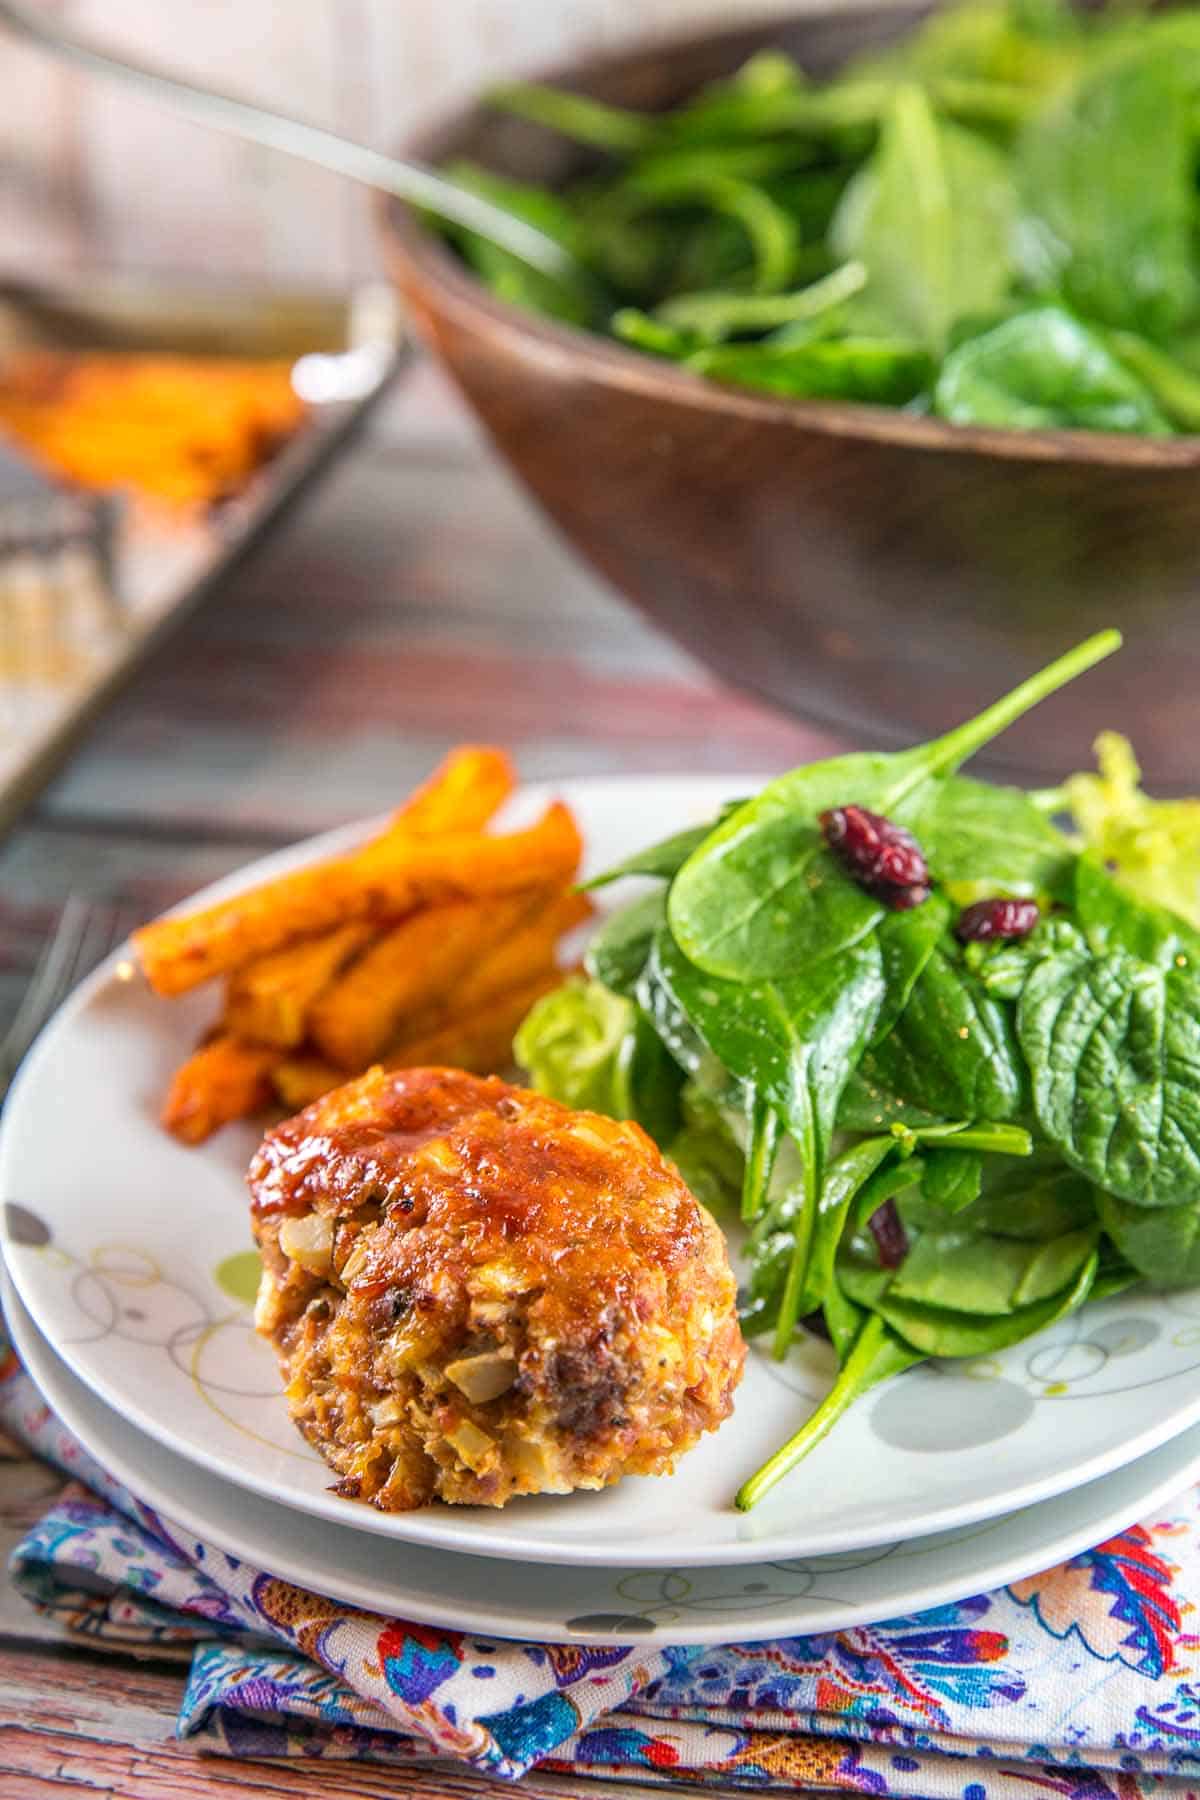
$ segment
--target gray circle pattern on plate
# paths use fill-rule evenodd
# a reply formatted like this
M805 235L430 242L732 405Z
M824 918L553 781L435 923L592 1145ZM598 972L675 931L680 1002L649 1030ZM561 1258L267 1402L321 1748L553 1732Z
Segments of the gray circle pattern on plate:
M872 1410L870 1423L877 1436L894 1448L917 1452L941 1453L976 1447L1001 1439L1027 1421L1036 1404L1027 1390L1003 1378L987 1381L945 1380L932 1373L916 1372L883 1388Z

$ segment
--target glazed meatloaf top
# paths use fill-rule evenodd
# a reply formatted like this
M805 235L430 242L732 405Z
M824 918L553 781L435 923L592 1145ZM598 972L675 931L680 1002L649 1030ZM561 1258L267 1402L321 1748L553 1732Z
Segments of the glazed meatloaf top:
M430 1497L499 1505L515 1493L602 1486L626 1473L657 1473L728 1414L744 1358L731 1271L720 1230L639 1126L577 1111L503 1081L444 1069L372 1071L268 1134L250 1169L255 1229L265 1259L257 1322L279 1349L294 1419L343 1477L342 1491L391 1507L412 1506Z

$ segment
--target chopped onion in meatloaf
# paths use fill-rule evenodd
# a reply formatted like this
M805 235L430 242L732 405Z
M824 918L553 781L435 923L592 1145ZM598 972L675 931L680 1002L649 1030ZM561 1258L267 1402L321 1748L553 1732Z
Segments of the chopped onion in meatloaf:
M627 1474L659 1474L730 1413L745 1354L735 1309L735 1286L721 1232L647 1135L637 1126L578 1111L503 1081L447 1069L373 1070L268 1133L249 1170L254 1226L265 1264L255 1319L280 1354L291 1417L339 1476L338 1492L388 1510L410 1510L431 1500L499 1506L518 1495L605 1487Z

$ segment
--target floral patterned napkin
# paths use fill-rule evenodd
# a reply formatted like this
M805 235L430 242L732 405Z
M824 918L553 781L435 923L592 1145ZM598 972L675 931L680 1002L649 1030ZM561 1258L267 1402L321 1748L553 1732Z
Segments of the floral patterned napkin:
M75 1479L13 1554L11 1576L28 1598L76 1631L108 1642L193 1650L178 1730L206 1749L243 1755L401 1761L441 1754L510 1780L535 1765L609 1777L970 1800L1009 1800L1056 1793L1070 1800L1200 1795L1200 1492L1061 1567L990 1594L869 1628L718 1649L627 1649L489 1641L358 1611L310 1594L201 1542L147 1508L99 1468L46 1407L11 1352L0 1363L0 1427Z

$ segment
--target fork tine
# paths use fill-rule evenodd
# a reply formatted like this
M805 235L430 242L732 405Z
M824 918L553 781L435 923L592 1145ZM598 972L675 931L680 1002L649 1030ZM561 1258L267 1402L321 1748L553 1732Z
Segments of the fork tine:
M124 942L141 913L126 900L92 906L79 895L70 895L62 908L57 926L47 940L17 1014L0 1044L0 1093L7 1087L28 1049L52 1015L84 977Z
M114 951L124 943L137 919L137 911L128 901L112 900L89 908L83 931L70 970L65 973L59 1000L63 999Z
M60 987L64 971L73 964L87 909L78 896L70 896L64 906L55 929L47 938L21 1003L0 1045L0 1082L7 1083L33 1037Z
M110 943L110 927L104 912L95 908L89 908L72 957L63 970L58 992L45 1016L47 1018L98 963L106 953Z

